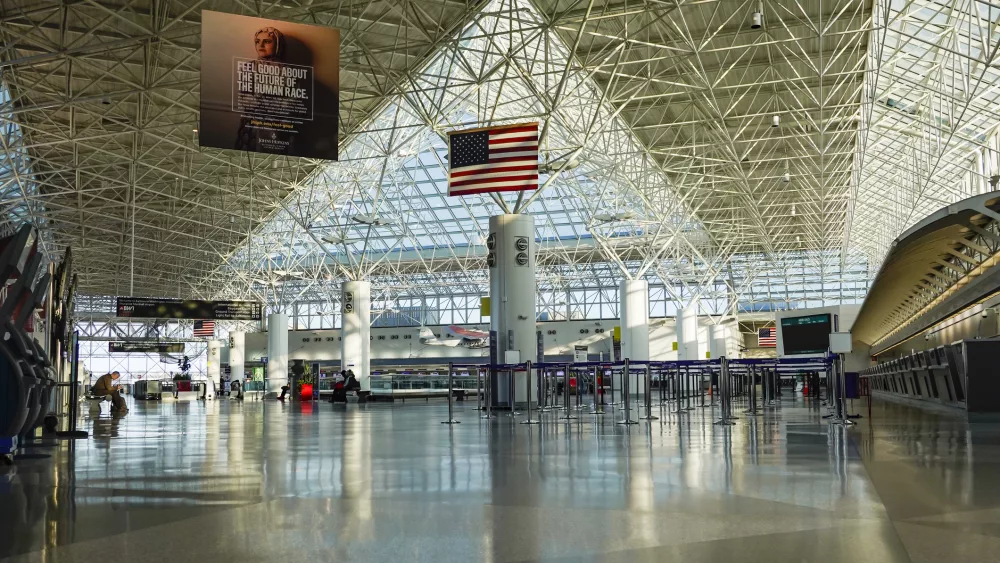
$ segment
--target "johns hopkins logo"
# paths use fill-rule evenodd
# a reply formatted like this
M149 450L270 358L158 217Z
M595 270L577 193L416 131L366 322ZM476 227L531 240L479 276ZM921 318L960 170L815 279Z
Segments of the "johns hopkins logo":
M271 139L276 141L277 137L276 133L272 132L271 135Z

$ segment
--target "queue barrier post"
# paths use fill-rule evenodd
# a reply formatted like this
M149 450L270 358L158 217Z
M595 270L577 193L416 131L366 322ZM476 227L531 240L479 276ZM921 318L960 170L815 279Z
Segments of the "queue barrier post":
M565 415L559 418L563 420L573 420L578 418L577 416L573 415L570 406L570 394L569 390L570 368L570 364L566 364L564 369L563 382L563 396L564 402L563 407L565 411Z
M644 386L644 397L646 413L645 416L640 417L641 420L656 420L659 418L651 414L651 409L652 405L651 386L651 374L652 368L647 362L645 373Z
M454 370L453 363L449 361L448 368L448 418L446 421L442 421L443 424L458 424L461 422L454 419L453 414L453 384Z
M539 420L532 418L531 403L530 391L531 389L531 361L529 360L525 362L526 380L525 391L526 389L527 419L519 423L521 424L530 425L539 424Z

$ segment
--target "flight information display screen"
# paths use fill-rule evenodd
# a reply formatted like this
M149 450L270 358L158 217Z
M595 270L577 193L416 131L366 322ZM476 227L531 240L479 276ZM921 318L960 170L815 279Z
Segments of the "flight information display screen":
M117 297L117 316L135 318L211 319L222 320L260 320L264 306L260 302L242 301L216 301Z
M829 336L832 331L832 318L830 314L819 314L807 316L785 318L781 319L783 351L784 355L809 354L816 354L825 353L829 348Z

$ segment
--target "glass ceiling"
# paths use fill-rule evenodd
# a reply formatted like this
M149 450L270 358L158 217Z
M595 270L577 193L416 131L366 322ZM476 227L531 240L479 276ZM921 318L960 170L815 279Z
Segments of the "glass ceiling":
M874 264L879 263L898 234L941 207L976 194L996 189L997 163L997 130L1000 125L1000 69L997 57L1000 40L1000 6L975 0L909 2L904 0L876 1L873 16L878 27L873 31L868 55L869 67L861 116L862 124L856 166L860 171L848 242L863 249Z
M524 3L511 18L507 3L497 1L413 78L412 87L390 102L366 129L347 141L340 162L327 164L275 213L271 221L230 257L224 270L236 271L235 287L252 280L264 294L276 281L291 278L362 278L405 270L404 264L420 263L430 269L481 268L489 216L502 212L499 202L486 195L447 197L447 131L466 127L538 120L547 133L542 140L542 160L552 168L567 167L557 175L543 173L540 180L547 190L526 194L526 212L534 216L541 253L555 257L561 253L601 253L596 237L609 241L624 237L628 245L639 248L662 242L675 231L697 232L701 227L673 186L606 103L583 69L567 58L565 48L544 30L539 16ZM605 226L596 217L618 216L621 220ZM647 225L655 224L659 233L645 237ZM514 207L510 196L502 205ZM502 45L496 42L499 35L508 41Z

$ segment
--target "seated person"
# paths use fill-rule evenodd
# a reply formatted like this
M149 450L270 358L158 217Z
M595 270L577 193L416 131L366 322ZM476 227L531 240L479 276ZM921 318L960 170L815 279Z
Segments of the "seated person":
M333 391L330 402L335 403L339 402L346 403L347 401L346 390L343 381L337 381L334 385Z
M356 378L352 370L348 370L346 376L345 380L344 385L346 391L356 391L360 390L360 384Z
M121 386L116 383L119 379L120 375L118 371L101 376L92 388L92 394L96 396L110 396L112 401L112 412L128 412L126 404L121 394Z

